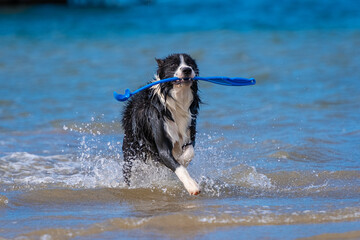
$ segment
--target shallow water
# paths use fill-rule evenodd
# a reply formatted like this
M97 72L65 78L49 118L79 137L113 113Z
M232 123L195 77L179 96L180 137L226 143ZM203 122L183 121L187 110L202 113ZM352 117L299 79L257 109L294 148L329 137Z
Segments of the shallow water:
M0 238L40 239L195 238L295 239L317 236L321 238L360 238L360 124L360 49L360 17L355 10L359 8L357 1L334 1L335 9L326 1L292 3L283 2L273 7L266 1L241 2L225 4L194 2L168 3L160 2L147 5L128 5L117 8L87 8L48 6L2 8L0 15ZM122 162L121 144L123 135L120 124L122 104L113 100L112 91L134 90L151 79L156 68L154 58L163 57L172 52L187 52L197 59L202 76L224 75L257 78L256 86L238 88L199 83L203 102L198 120L196 155L188 170L200 184L202 191L198 197L189 196L174 175L164 167L137 163L133 188L124 186L121 170ZM184 9L188 6L198 10L197 14L191 15ZM226 12L215 19L206 17L218 11Z

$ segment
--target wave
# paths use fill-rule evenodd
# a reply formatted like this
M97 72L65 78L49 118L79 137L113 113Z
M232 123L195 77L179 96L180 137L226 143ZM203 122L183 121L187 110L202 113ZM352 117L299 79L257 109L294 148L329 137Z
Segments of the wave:
M214 171L194 166L190 167L189 171L199 183L202 189L202 194L209 197L232 196L237 196L292 197L317 196L360 197L360 172L355 170L323 171L279 171L267 173L259 172L255 167L243 164L239 164L228 169L218 169ZM94 156L83 152L80 156L72 155L41 156L24 152L17 152L0 157L0 187L7 190L13 190L26 189L33 190L54 188L77 189L90 189L103 188L126 189L130 188L124 184L122 174L122 163L119 156L115 157ZM145 164L137 161L134 167L134 175L130 189L159 189L164 192L185 195L187 194L174 174L165 167L159 164Z
M43 156L32 154L25 152L17 152L6 155L0 158L0 184L12 187L14 190L19 189L32 189L48 187L71 187L84 188L107 187L113 187L121 184L118 182L121 171L121 166L116 160L108 159L98 156L93 157L91 163L87 163L81 160L82 154L80 157L75 155L61 155Z
M146 232L151 232L160 233L170 237L183 237L184 233L189 234L195 234L204 230L208 231L219 227L240 226L269 225L300 224L328 223L330 222L351 221L360 219L360 208L356 207L352 208L347 208L330 211L307 211L295 212L291 214L281 214L267 213L244 216L235 216L231 214L218 214L198 216L190 213L179 213L148 217L118 218L113 218L99 223L99 222L79 229L67 228L54 228L38 230L21 235L22 237L37 238L47 236L57 239L67 239L76 237L93 236L106 232L139 229Z

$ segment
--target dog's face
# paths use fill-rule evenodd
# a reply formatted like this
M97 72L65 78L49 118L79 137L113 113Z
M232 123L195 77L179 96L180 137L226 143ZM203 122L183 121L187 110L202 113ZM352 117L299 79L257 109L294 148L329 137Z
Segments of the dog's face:
M184 84L186 85L191 84L192 80L191 79L198 75L199 71L196 63L194 59L192 59L189 55L185 54L173 54L163 59L156 59L158 66L157 74L160 79L170 78L173 77L177 77L182 79L170 84L180 85Z

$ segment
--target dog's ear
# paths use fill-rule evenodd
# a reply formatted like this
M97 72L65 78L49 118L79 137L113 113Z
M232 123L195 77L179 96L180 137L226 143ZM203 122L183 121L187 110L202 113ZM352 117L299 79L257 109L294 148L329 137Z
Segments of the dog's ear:
M162 67L164 63L164 60L156 58L155 59L159 67Z

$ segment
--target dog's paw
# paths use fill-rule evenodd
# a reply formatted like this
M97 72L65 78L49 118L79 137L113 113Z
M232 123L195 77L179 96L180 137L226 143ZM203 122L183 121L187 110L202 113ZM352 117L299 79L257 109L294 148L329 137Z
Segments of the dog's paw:
M191 178L188 172L185 167L181 166L175 170L175 173L183 184L185 188L189 193L191 195L198 195L200 192L200 188L196 181Z
M190 195L198 195L200 193L200 189L198 184L192 179L191 179L192 181L185 185L185 184L184 182L184 186Z

